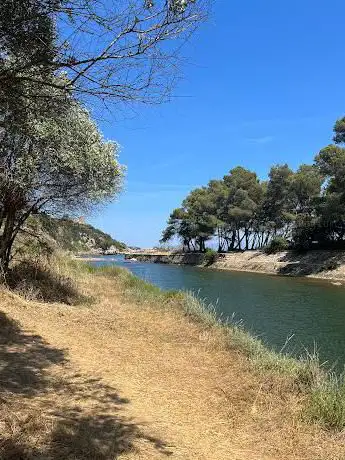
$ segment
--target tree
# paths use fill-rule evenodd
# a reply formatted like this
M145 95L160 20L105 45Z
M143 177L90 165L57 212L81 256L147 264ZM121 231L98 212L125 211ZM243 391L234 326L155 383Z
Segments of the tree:
M208 196L207 205L207 212L213 219L215 228L217 233L218 243L218 252L224 251L227 241L227 233L228 227L225 220L225 211L224 207L228 197L228 189L225 184L223 180L211 180L207 187Z
M95 0L3 0L1 4L0 33L0 101L2 106L16 104L17 97L28 106L35 105L42 99L55 94L47 89L53 88L57 91L87 97L94 96L122 101L160 102L167 99L178 70L178 55L182 44L206 15L206 0ZM67 78L55 81L54 76L65 71Z
M315 163L324 179L324 190L318 205L318 213L320 217L320 224L322 227L322 238L326 241L341 241L345 235L345 149L336 145L329 145L320 151L315 158Z
M302 214L311 215L315 210L315 197L319 196L321 191L321 187L323 180L319 170L315 165L310 165L302 164L298 169L291 177L289 194L291 203L293 210L296 214Z
M174 235L184 235L185 246L188 250L197 248L204 250L206 241L215 236L218 238L218 251L261 248L269 246L281 247L309 248L317 243L322 248L344 247L345 243L345 147L338 144L345 144L345 117L336 122L334 128L334 143L323 148L316 157L313 165L301 164L295 173L287 164L271 166L267 181L260 181L255 173L240 166L234 168L220 180L211 180L206 187L195 189L187 196L178 212L172 215L165 233L167 239Z
M291 210L295 215L294 222L294 226L292 230L292 236L295 246L302 248L308 248L316 237L316 228L319 224L318 207L322 184L323 180L319 170L315 165L310 165L302 164L291 178L289 195L290 195Z
M183 249L188 251L195 250L195 246L192 239L196 236L196 230L194 225L189 218L188 214L186 212L183 208L176 208L170 215L168 221L168 225L162 234L161 243L165 243L176 237L180 239L183 245Z
M337 120L335 124L333 129L334 135L333 139L336 144L340 144L345 143L345 117L342 118Z
M54 214L87 210L114 196L119 190L124 169L119 164L117 158L117 144L105 141L87 112L73 100L67 100L59 117L47 117L41 120L33 120L24 132L15 125L1 131L0 154L0 232L2 232L0 243L0 264L3 271L7 272L12 253L13 244L19 232L25 231L24 224L30 215L44 210Z
M216 218L210 211L209 205L210 203L209 190L205 187L193 189L183 202L182 205L185 211L192 230L191 238L194 238L196 246L203 253L206 249L205 242L213 236L216 224Z
M184 249L189 251L194 250L198 250L204 252L206 249L205 243L214 233L216 223L214 216L209 213L207 208L209 198L207 189L204 187L198 189L192 190L182 203L182 207L176 209L171 213L168 221L168 225L163 232L161 242L166 242L170 240L174 237L178 237L181 241Z
M0 27L0 128L16 124L18 128L25 130L33 117L37 118L51 111L54 105L54 110L58 113L62 101L66 100L66 93L59 88L67 83L66 77L57 78L57 74L50 63L54 61L56 54L55 38L56 36L54 20L50 12L59 2L55 0L2 0L1 4ZM42 86L44 80L46 85Z
M294 219L293 209L291 201L290 187L293 176L293 172L287 164L272 166L269 173L269 180L267 184L266 196L262 206L262 217L266 223L267 228L271 228L272 233L275 235L281 230L285 236L288 233L290 226Z
M263 189L257 176L257 174L242 167L236 167L230 171L228 175L224 176L224 183L228 190L223 217L224 221L228 224L228 231L231 235L231 238L225 237L228 244L228 249L235 249L233 248L241 249L241 245L243 238L245 241L245 248L249 250L251 229L252 230L257 211L261 203L263 195Z

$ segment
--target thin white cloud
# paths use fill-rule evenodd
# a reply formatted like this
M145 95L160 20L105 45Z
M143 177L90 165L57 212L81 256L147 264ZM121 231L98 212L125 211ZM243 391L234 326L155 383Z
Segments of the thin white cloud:
M163 183L159 183L139 181L128 181L125 184L125 188L128 193L143 192L153 192L157 193L166 192L173 192L189 190L198 187L194 184L185 184Z
M247 138L246 141L252 144L262 145L263 144L267 144L273 141L274 140L273 136L261 136L263 137L259 137Z

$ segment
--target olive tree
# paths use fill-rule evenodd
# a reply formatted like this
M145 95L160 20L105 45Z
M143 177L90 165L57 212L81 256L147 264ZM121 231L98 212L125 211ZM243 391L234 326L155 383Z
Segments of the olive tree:
M26 221L32 213L46 211L53 214L71 212L88 209L114 197L120 188L123 170L117 159L118 147L116 143L104 140L96 125L90 117L89 113L73 100L65 100L64 111L60 111L59 116L46 117L40 120L34 119L27 126L25 130L20 130L14 125L0 131L0 263L2 271L7 272L11 257L13 244L18 233L22 231Z

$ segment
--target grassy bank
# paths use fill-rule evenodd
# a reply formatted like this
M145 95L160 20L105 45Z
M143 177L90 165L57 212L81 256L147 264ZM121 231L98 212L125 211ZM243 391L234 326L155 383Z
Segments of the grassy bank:
M280 387L304 393L306 397L306 410L303 415L306 420L318 422L327 429L341 430L345 428L345 381L343 375L337 375L320 364L316 351L312 353L307 351L297 359L284 353L284 348L279 353L271 349L258 338L246 331L241 324L218 315L215 307L199 298L192 292L186 293L179 291L165 291L137 277L122 267L110 266L96 267L89 265L78 265L78 269L96 276L102 276L111 277L120 286L124 299L135 302L139 305L145 304L165 309L176 309L193 321L200 323L215 332L220 347L239 352L247 359L254 371L269 378L275 378Z

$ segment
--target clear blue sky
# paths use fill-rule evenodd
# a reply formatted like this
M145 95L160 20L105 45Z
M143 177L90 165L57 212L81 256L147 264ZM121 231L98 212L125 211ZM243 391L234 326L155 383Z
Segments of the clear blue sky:
M171 210L179 206L182 200L192 188L206 184L212 178L220 178L237 164L255 170L264 179L271 164L287 162L294 169L302 162L310 163L319 149L331 142L332 128L335 119L345 114L345 88L344 29L345 3L341 0L291 0L287 2L272 0L231 1L220 0L213 2L213 11L208 22L204 24L183 52L191 63L184 68L184 78L175 91L176 98L166 105L157 107L138 106L136 114L117 114L100 124L106 138L117 140L121 146L120 161L128 167L124 191L115 203L110 204L88 219L89 222L128 244L148 247L157 244Z

